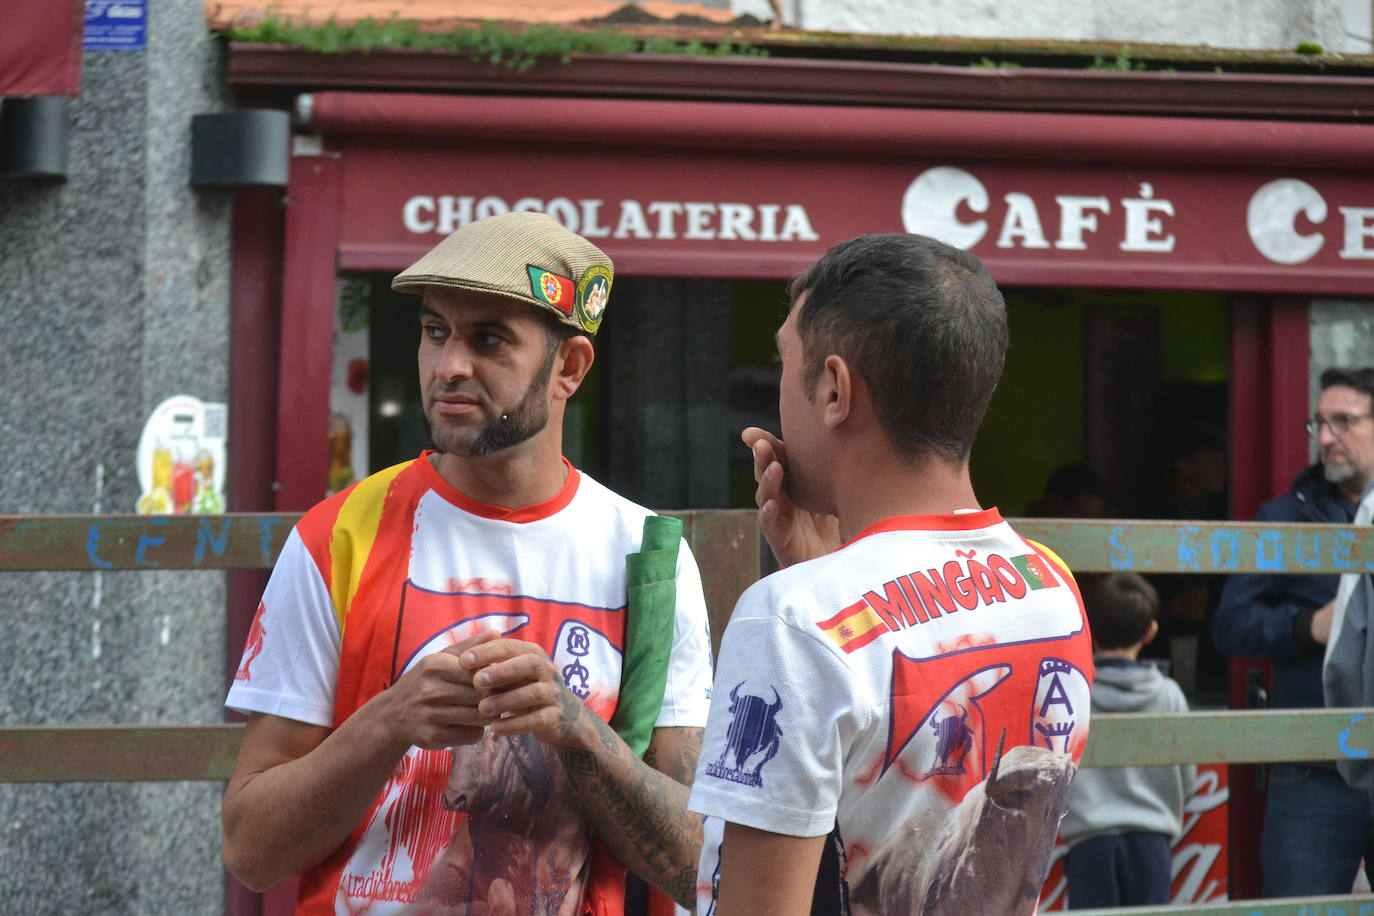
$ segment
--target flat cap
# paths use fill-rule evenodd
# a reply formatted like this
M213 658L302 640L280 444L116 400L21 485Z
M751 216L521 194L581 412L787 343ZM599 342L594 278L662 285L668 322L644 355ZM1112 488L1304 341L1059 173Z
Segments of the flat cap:
M421 258L394 278L392 289L422 296L426 287L446 287L500 295L545 309L561 322L594 335L602 321L613 280L613 261L590 241L570 231L544 213L512 212L474 221L452 233Z

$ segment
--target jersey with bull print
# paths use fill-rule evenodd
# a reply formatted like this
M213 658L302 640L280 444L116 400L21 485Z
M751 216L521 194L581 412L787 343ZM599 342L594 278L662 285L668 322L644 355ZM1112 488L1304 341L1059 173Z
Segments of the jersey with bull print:
M723 639L705 742L689 806L708 817L698 880L699 915L714 916L725 821L797 837L827 836L811 912L829 914L1026 914L1033 913L1073 773L1088 733L1092 646L1072 574L1047 548L1019 537L993 509L952 515L895 517L876 523L833 554L782 570L752 586L740 599Z
M618 700L625 629L626 555L639 550L644 518L650 514L568 466L567 483L549 502L513 511L476 503L455 491L424 458L378 473L310 510L291 534L266 589L227 705L334 728L427 655L485 628L538 644L550 655L570 689L603 719L610 719ZM504 913L539 916L613 910L624 876L606 851L594 852L593 836L555 752L531 738L488 738L475 745L437 752L411 748L341 850L302 878L298 913ZM666 687L656 726L701 726L705 723L710 684L709 637L700 577L686 544L678 551L676 624Z

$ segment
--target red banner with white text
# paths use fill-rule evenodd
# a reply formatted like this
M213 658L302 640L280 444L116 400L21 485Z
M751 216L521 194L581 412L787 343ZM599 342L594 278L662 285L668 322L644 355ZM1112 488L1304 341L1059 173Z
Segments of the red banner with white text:
M400 270L448 233L476 219L512 210L542 210L606 249L621 272L665 276L790 277L836 243L866 232L921 232L975 252L1003 284L1228 290L1237 292L1358 294L1374 290L1374 179L1361 163L1374 153L1374 127L1032 114L580 100L374 97L321 93L315 104L327 151L340 157L343 179L338 261L345 270Z
M1227 831L1228 778L1226 765L1199 765L1193 793L1185 807L1182 834L1173 846L1173 878L1170 902L1175 905L1208 903L1228 900ZM1063 858L1069 848L1060 841L1055 848L1051 870L1042 890L1039 912L1067 910L1067 881L1064 875Z

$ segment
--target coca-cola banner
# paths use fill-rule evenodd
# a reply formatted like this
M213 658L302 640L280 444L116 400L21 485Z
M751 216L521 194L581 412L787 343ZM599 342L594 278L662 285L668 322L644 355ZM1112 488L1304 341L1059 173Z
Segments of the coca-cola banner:
M1228 900L1227 841L1227 813L1228 791L1227 767L1223 765L1198 765L1194 790L1185 807L1182 833L1173 846L1173 881L1170 902L1175 905L1208 903ZM1039 912L1067 910L1067 881L1064 875L1063 858L1069 848L1061 842L1055 846L1050 873L1042 890Z
M623 272L659 275L789 277L835 243L865 232L910 231L932 235L977 253L1003 283L1347 294L1374 291L1374 179L1366 172L1345 168L1339 154L1268 156L1234 162L1208 153L1190 162L1161 158L1136 164L1120 151L1098 158L1074 151L1075 136L1062 137L1063 157L1023 161L991 147L983 154L966 137L956 149L910 142L898 147L787 142L800 128L771 145L731 139L732 148L717 148L680 137L681 128L665 121L662 147L638 132L632 142L559 141L566 124L547 123L547 142L529 141L503 122L500 135L484 141L480 122L446 136L325 136L343 166L341 262L346 269L399 270L449 232L475 219L511 210L542 210L604 247Z

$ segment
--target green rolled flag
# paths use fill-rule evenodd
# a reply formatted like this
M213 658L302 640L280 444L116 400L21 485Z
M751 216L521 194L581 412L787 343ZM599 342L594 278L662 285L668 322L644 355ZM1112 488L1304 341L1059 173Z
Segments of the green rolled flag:
M662 704L674 635L676 612L676 572L683 527L680 519L662 516L651 516L645 519L641 550L626 556L627 588L627 612L625 646L618 703L610 724L637 756L645 754Z

